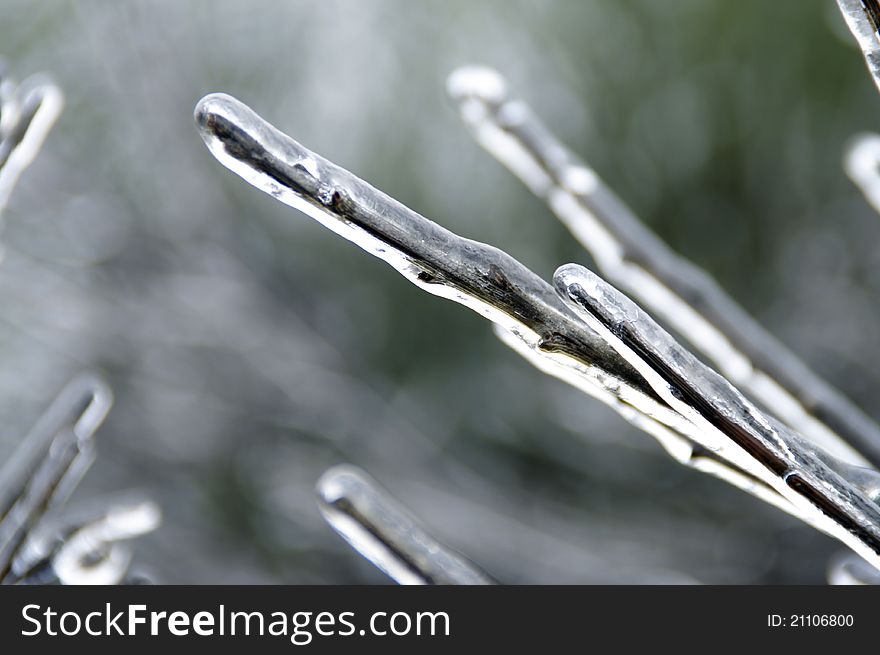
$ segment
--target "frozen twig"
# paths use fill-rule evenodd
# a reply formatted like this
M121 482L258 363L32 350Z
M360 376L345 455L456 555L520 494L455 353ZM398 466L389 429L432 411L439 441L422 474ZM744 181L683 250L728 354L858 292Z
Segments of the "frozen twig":
M47 537L30 539L25 554L16 560L11 577L16 584L113 585L123 583L128 575L132 552L124 542L152 531L158 526L161 518L159 508L150 500L135 500L129 501L114 499L111 505L87 518L78 520L61 530L56 529Z
M850 30L855 38L862 51L872 78L880 90L880 2L876 0L836 0Z
M583 319L645 377L657 394L702 430L706 448L771 486L801 511L801 518L818 529L837 538L880 569L880 507L876 502L880 495L880 474L870 469L857 469L855 476L851 466L832 459L785 426L761 412L726 380L706 366L680 345L633 302L584 267L572 264L559 268L554 279L558 292L580 310Z
M65 387L15 453L0 472L0 582L9 572L18 550L29 534L50 507L66 500L94 459L93 436L104 420L112 404L112 395L108 387L99 379L91 375L85 375L77 378Z
M43 75L32 76L19 85L8 75L4 64L0 61L0 215L7 205L10 195L21 173L31 164L63 108L63 95L59 88Z
M604 276L636 299L714 363L722 373L779 418L835 456L860 465L880 465L880 428L852 403L812 372L792 353L756 323L705 272L675 254L636 218L630 209L601 181L597 174L560 143L521 100L509 98L506 80L491 68L469 67L456 70L448 80L448 92L459 103L461 115L478 142L539 196L589 252Z
M327 522L358 552L398 583L410 585L437 584L467 585L494 584L494 580L471 562L431 537L416 519L372 478L363 471L351 465L338 465L326 471L317 484L319 506Z

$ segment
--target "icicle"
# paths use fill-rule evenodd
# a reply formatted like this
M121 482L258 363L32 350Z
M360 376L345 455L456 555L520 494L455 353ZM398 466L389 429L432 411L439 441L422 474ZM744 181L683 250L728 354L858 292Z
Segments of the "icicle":
M715 364L721 372L789 425L834 455L857 465L880 464L880 428L855 406L812 372L793 354L749 317L707 274L674 253L639 221L629 208L603 183L596 173L563 146L521 100L509 98L506 81L497 71L483 67L464 67L450 74L446 90L459 104L461 115L479 144L520 178L533 193L546 201L551 210L589 252L604 276L634 297Z
M351 465L340 465L326 471L317 484L320 508L326 520L353 548L399 584L410 585L439 584L464 585L495 584L493 579L463 557L431 537L410 513L363 471Z

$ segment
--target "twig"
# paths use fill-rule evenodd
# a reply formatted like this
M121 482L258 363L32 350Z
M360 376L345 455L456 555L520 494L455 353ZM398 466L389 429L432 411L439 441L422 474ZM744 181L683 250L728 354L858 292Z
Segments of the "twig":
M326 471L317 484L320 508L327 522L357 551L398 583L410 585L439 584L465 585L494 584L494 580L475 565L428 534L416 519L375 481L362 470L350 465L339 465Z
M560 294L581 310L581 316L618 352L639 371L665 401L703 430L706 448L765 482L802 511L801 517L816 528L837 538L880 569L880 508L876 503L880 493L880 474L869 469L861 469L862 478L844 477L851 469L820 452L784 425L762 413L726 380L706 366L680 345L633 302L584 267L571 264L558 269L554 281Z
M0 472L0 583L6 578L19 549L47 510L66 500L94 459L93 436L104 420L112 404L112 395L108 387L95 376L85 375L77 378L65 387Z
M125 582L131 560L131 551L123 542L148 533L157 527L162 517L159 508L150 500L125 500L114 499L111 505L103 508L96 514L76 522L62 531L55 530L45 539L31 538L28 543L26 555L16 559L10 581L17 584L114 585Z
M831 386L814 374L792 353L754 321L705 272L675 254L636 218L630 209L602 182L595 172L575 156L546 129L522 100L510 99L505 79L491 68L469 67L457 70L448 78L448 92L460 105L461 115L477 141L539 196L589 252L604 276L635 298L713 362L721 372L771 412L833 455L855 464L880 466L880 427Z
M20 175L32 162L62 110L64 102L61 90L43 75L32 76L19 85L6 73L5 65L0 61L0 215L5 209L12 191Z

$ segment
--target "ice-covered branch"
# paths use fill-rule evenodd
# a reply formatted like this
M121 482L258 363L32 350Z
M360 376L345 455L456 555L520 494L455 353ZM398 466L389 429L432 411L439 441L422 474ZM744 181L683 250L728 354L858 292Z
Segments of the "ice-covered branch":
M713 446L713 431L669 405L643 376L555 295L551 288L515 260L493 248L454 235L412 211L352 175L315 155L271 126L239 102L223 94L203 98L196 110L196 118L208 147L223 164L254 185L306 214L387 262L423 289L466 305L495 322L505 339L539 368L569 381L612 406L624 417L659 439L669 452L681 462L724 479L770 503L815 524L812 505L805 507L802 498L781 485L750 458L730 458Z
M675 254L636 218L630 209L601 181L597 174L560 143L521 100L510 98L505 79L491 68L469 67L456 70L448 80L448 92L459 103L461 114L477 141L538 195L590 253L602 274L629 294L715 364L722 373L779 418L829 452L852 463L880 465L880 427L843 396L813 373L792 353L755 322L705 272Z
M207 145L220 162L253 185L306 214L385 261L419 287L472 308L496 323L505 339L539 368L564 378L608 403L633 423L657 437L679 461L721 477L840 539L874 564L880 564L880 509L874 504L878 473L830 458L777 421L768 418L719 377L678 346L646 316L635 327L640 328L623 347L614 335L630 323L597 320L604 310L598 301L575 293L585 282L578 270L577 285L569 285L564 268L556 281L564 292L561 297L525 267L497 249L456 236L419 215L344 170L324 160L274 128L237 100L223 94L205 97L196 108L196 119ZM609 312L622 307L627 314L639 311L610 291L601 298ZM633 349L651 357L634 357Z
M584 267L572 264L559 268L554 279L559 294L578 308L585 321L623 357L644 376L656 393L677 411L701 428L706 448L771 486L801 510L801 517L818 529L837 538L880 569L880 474L871 469L855 469L823 453L779 422L763 413L722 377L706 366L677 342L633 302Z
M200 101L194 113L204 141L221 163L251 184L305 214L384 261L421 289L464 305L495 323L518 349L543 370L564 379L607 404L642 429L656 435L679 460L687 461L693 440L687 438L694 427L658 399L641 377L570 310L549 284L507 254L491 246L460 237L421 216L355 176L315 154L267 123L249 108L227 95L213 94Z
M0 583L8 576L17 552L48 509L66 500L94 459L94 434L103 422L112 404L112 395L108 387L99 379L91 375L84 375L69 383L42 416L32 431L0 472Z
M876 0L836 0L850 30L855 38L862 51L871 75L880 90L880 2Z
M0 583L60 584L118 584L128 572L130 557L128 549L120 543L155 529L160 519L159 509L150 501L115 501L60 529L47 530L43 520L50 511L63 505L94 460L94 435L106 418L113 401L111 389L101 379L91 374L83 374L71 381L59 394L0 472Z
M10 578L16 584L112 585L125 583L133 553L125 542L155 530L161 519L160 509L152 501L141 499L114 499L110 505L91 512L89 516L75 520L62 528L55 527L38 536L32 536L21 554L16 558Z
M4 64L0 61L0 214L8 203L11 192L23 170L31 164L63 107L63 95L58 87L43 75L32 76L19 85L7 72Z
M354 548L377 567L400 584L415 585L434 584L473 585L494 584L494 580L470 561L433 538L410 513L373 479L363 471L351 465L339 465L326 471L317 484L319 506L327 522Z

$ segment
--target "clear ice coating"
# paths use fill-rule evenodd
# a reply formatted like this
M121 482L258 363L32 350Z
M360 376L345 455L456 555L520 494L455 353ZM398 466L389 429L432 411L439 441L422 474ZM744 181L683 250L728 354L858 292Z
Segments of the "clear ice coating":
M643 375L658 395L677 411L700 428L706 437L703 446L773 488L796 508L798 516L821 530L838 538L880 569L880 508L876 503L880 474L869 468L855 468L820 451L781 423L765 415L726 380L697 359L635 304L592 272L580 265L570 264L560 268L553 279L560 295L581 311L585 320Z
M51 128L62 111L64 102L61 90L43 75L32 76L20 84L6 73L6 68L0 61L0 215L6 206L12 191L21 174L34 160Z
M359 468L349 465L340 465L327 470L317 483L319 506L326 520L353 548L399 584L410 585L440 584L453 585L477 585L494 584L494 580L471 562L430 536L415 518L373 479Z
M254 186L302 212L387 263L424 291L458 302L494 322L498 336L542 371L559 377L612 407L624 418L655 437L678 461L720 478L840 539L875 565L880 564L878 508L852 478L844 480L840 471L866 461L829 430L829 442L842 462L821 452L747 401L727 383L691 367L695 359L682 349L668 350L660 361L678 366L658 371L627 349L601 321L565 293L561 299L550 286L510 256L490 246L460 237L419 215L352 174L313 153L260 118L255 112L230 96L215 93L198 102L195 119L208 148L221 163ZM450 81L450 87L463 97L486 85L489 99L498 98L505 88L484 71L469 70ZM593 194L602 187L590 170L579 165L556 176L571 187L558 202L580 202L573 193ZM338 523L359 537L363 547L389 570L395 566L385 549L348 515L334 515ZM701 379L719 398L709 398L705 392L691 395L696 409L675 394L683 380ZM631 324L627 317L643 316L636 306L612 302L609 295L607 311L622 312L615 326ZM528 125L526 107L519 105L502 113L507 124ZM823 388L812 387L827 414L842 410L837 396L819 393ZM765 375L761 397L782 406L790 396L774 396ZM560 147L551 147L541 161L560 163L568 154ZM620 237L607 237L608 248L620 248ZM787 373L809 376L787 361ZM612 234L596 222L597 234ZM646 231L633 219L638 235ZM658 289L647 282L642 288Z
M536 195L544 200L553 212L588 251L605 277L635 298L716 365L721 372L779 418L835 456L856 465L880 464L880 428L842 395L814 374L793 354L755 322L704 272L675 254L647 228L595 173L552 135L522 100L510 98L505 78L492 68L469 66L454 71L447 80L447 90L477 142L520 179Z

